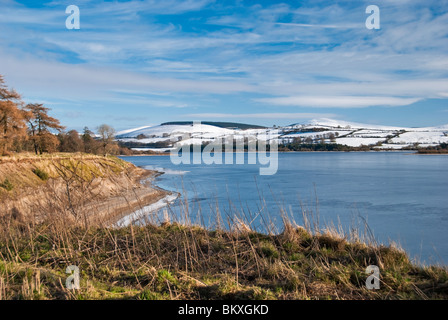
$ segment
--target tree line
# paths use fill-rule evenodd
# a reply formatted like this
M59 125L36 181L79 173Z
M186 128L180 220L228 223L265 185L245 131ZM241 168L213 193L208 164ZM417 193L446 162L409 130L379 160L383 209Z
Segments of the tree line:
M45 107L43 104L35 103L25 104L22 100L20 94L13 89L11 89L5 84L4 77L0 74L0 155L9 155L13 152L18 152L31 151L37 154L57 152L83 152L97 154L112 154L127 153L127 151L119 146L114 140L115 132L113 128L105 124L98 127L98 135L96 135L86 126L81 134L75 130L65 131L66 127L62 126L59 120L49 115L50 108Z

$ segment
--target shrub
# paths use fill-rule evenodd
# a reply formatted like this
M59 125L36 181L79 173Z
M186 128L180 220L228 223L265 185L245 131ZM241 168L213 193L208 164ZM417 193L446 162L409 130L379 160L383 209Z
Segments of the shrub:
M158 275L157 277L160 282L165 282L167 281L171 283L176 283L176 280L172 274L167 270L163 269L158 271Z
M47 173L37 168L36 168L32 170L34 174L36 174L40 179L44 181L48 180L49 177Z
M6 189L7 191L11 191L14 187L12 183L7 179L5 179L1 184L0 182L0 187Z
M169 296L167 297L160 293L149 291L151 290L143 290L138 297L138 299L143 300L161 300L169 298Z
M259 251L263 256L270 258L275 258L275 259L279 257L279 253L277 249L272 243L268 242L262 242L260 246Z

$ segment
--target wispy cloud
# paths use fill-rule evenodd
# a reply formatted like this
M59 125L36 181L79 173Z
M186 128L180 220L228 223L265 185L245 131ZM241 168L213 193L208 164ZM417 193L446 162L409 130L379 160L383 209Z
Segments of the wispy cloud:
M258 101L275 105L292 106L297 106L317 108L361 108L373 106L390 106L392 107L409 105L422 100L418 98L407 98L385 97L370 97L366 96L362 97L348 96L332 96L328 97L316 96L297 96L295 97L287 97L273 98L255 99Z
M159 90L171 92L183 92L225 94L236 92L256 91L255 87L243 82L229 81L209 81L200 79L196 80L153 76L124 70L117 68L66 64L58 62L48 62L27 58L18 59L12 55L4 54L0 50L0 59L4 64L1 71L9 75L8 79L13 83L26 88L31 91L47 90L46 91L56 90L52 95L58 95L62 97L95 98L100 99L110 91L127 89L145 93L154 90Z
M323 25L318 24L314 24L294 23L281 23L279 22L275 24L277 25L293 27L315 28L319 28L338 29L349 29L358 28L358 29L363 26L361 24L341 25L329 25L321 24Z

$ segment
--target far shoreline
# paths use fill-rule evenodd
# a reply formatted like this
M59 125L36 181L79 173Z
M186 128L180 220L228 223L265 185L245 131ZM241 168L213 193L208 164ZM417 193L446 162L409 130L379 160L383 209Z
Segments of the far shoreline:
M321 151L317 150L301 151L296 151L293 150L289 151L277 151L277 153L377 153L381 152L390 153L399 153L422 154L448 154L448 153L419 153L418 150L368 150L364 151L360 150L346 151L342 151L338 150L334 151L325 150ZM131 157L154 156L170 156L170 153L165 153L156 154L140 154L122 155L117 156L119 157ZM229 152L234 154L249 153L260 153L260 151L253 151L235 152L233 151ZM270 153L270 151L266 151L266 153ZM222 152L220 153L224 154L227 152ZM214 154L213 152L209 154ZM201 153L203 152L198 152Z

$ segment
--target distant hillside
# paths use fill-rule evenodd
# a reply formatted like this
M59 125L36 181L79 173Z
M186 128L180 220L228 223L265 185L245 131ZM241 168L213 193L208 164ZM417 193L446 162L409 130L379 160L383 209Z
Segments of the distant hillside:
M262 129L267 127L256 125L239 123L229 122L219 122L205 121L201 121L202 124L214 126L224 128L239 129L243 130L250 129ZM168 122L160 124L163 126L166 125L193 125L193 121L177 121L173 122Z
M378 150L404 150L436 147L443 143L448 143L448 125L422 128L412 128L356 123L339 120L327 119L316 119L302 123L298 123L287 126L269 128L253 125L229 122L215 122L205 121L195 125L192 121L167 122L157 126L140 127L119 132L115 138L128 148L165 152L173 147L173 143L184 144L203 144L227 137L240 138L256 137L256 139L270 142L275 141L281 145L296 144L312 145L323 144L330 144L346 146L352 148L364 148Z

